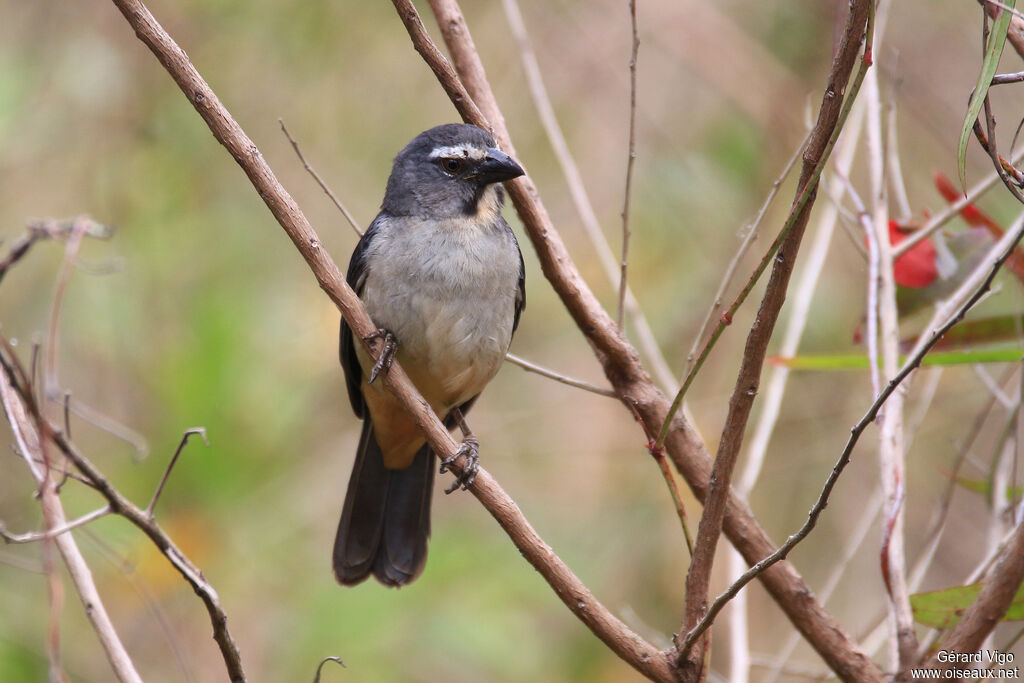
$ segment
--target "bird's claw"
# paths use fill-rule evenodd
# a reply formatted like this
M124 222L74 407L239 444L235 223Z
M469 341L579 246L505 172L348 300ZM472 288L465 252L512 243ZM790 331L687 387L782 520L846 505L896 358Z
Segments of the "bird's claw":
M385 329L378 329L377 331L364 339L368 342L377 339L383 339L383 344L380 353L371 371L368 383L372 384L381 372L387 373L390 369L398 348L398 342L394 335L389 331Z
M466 456L467 462L461 473L457 475L454 482L444 493L449 494L460 488L465 490L472 485L479 469L479 443L475 437L470 436L465 439L453 455L441 461L440 472L444 473L448 471L449 466L461 456Z

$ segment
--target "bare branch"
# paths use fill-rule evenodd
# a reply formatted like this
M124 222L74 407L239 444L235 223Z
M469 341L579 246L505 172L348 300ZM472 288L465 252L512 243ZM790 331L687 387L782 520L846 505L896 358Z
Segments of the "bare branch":
M705 651L696 641L711 623L706 618L712 614L707 608L708 591L715 550L721 532L727 506L731 476L757 392L766 351L782 306L792 271L810 213L811 198L816 192L820 175L848 115L859 88L871 64L874 3L868 1L851 3L850 14L835 58L818 120L804 153L804 162L793 208L784 230L762 302L749 333L714 464L703 515L698 530L694 558L687 576L687 589L684 628L690 631L684 637L677 635L678 663L690 671L701 671ZM864 53L856 76L850 80L863 43Z
M122 495L61 431L44 416L32 399L32 390L7 340L0 335L0 364L3 368L0 387L5 393L5 405L15 402L13 394L20 396L19 406L24 403L25 422L31 425L41 449L47 443L60 450L91 483L106 500L112 513L122 516L144 532L192 587L206 607L212 623L214 639L218 644L232 683L243 683L246 679L238 649L227 627L227 616L221 607L216 592L203 576L201 572L177 547L168 535L143 511ZM92 602L82 590L88 590L88 586L79 590L89 614ZM71 539L70 534L61 534L55 538L58 545L65 539ZM108 649L112 664L118 665ZM59 505L59 500L54 494L53 499ZM89 571L82 560L84 571ZM123 680L141 680L137 677ZM100 600L97 593L94 600Z
M182 451L186 445L190 436L197 435L201 436L205 445L210 446L204 426L186 430L165 471L150 501L145 510L145 514L152 519L155 507L166 483Z
M175 80L221 144L229 151L246 173L274 216L285 230L315 275L321 287L340 309L357 339L361 339L374 359L380 343L371 336L376 329L358 298L349 286L295 202L280 184L254 144L230 115L181 49L162 28L139 0L113 0L140 38L149 47ZM602 605L534 531L513 501L482 468L470 489L506 531L523 554L545 578L574 613L612 647L647 675L658 680L671 680L669 662L657 650L634 634ZM429 406L418 393L399 364L395 363L383 379L425 434L435 453L442 458L455 454L458 447ZM430 41L424 42L426 32L411 3L395 2L401 17L412 36L421 36L417 46L430 59L440 59L447 67L449 93L465 118L472 118L479 125L484 123L479 111L466 94L454 72ZM458 461L453 469L456 474L461 473L462 463ZM188 580L202 580L198 575Z
M911 353L899 372L888 383L862 418L851 430L851 434L838 460L826 480L817 500L808 513L808 518L804 525L774 552L750 568L725 591L715 599L701 623L692 633L705 624L709 626L713 617L744 585L782 559L811 532L827 503L838 478L849 463L853 450L867 426L872 423L886 400L920 364L923 358L945 333L961 320L966 314L985 294L999 270L1024 235L1024 215L1012 230L1008 231L992 251L996 256L988 258L975 270L984 276L980 286L975 282L975 278L968 278L964 286L978 287L971 294L969 290L965 300L950 318L944 306L935 319L946 321L937 327L929 326L927 335L923 335L917 347Z
M561 383L588 391L597 394L613 398L618 398L614 391L590 383L582 380L575 379L533 363L511 353L506 353L506 359L507 361L526 370L554 380Z
M872 397L877 397L880 391L881 384L879 366L878 339L879 305L880 237L875 231L874 225L866 207L847 177L841 177L847 186L846 191L857 212L857 221L863 229L868 246L868 271L866 301L866 318L864 339L867 352L872 391ZM888 241L888 232L885 237Z
M668 402L652 383L635 350L624 339L580 275L541 202L536 188L528 176L506 183L510 195L538 255L544 273L595 350L607 376L624 402L634 407L650 430L662 426L668 414ZM764 585L792 621L840 678L880 682L884 676L813 597L813 593L789 564L775 566L763 575ZM666 441L667 453L700 500L706 499L712 460L698 432L681 416L675 415ZM754 563L776 549L743 502L730 494L724 529L748 562ZM449 1L434 11L457 64L467 61L480 64L457 4ZM499 113L495 99L480 67L459 72L473 98L487 111ZM428 64L448 91L452 87L451 68L446 60L427 57ZM507 151L513 147L503 122L495 121L495 135ZM430 39L423 33L410 33L419 54L434 54L418 43ZM827 91L826 104L831 105L839 93L833 85ZM462 114L466 90L455 88L464 98L452 100ZM416 9L408 3L396 3L404 13ZM817 155L824 140L816 139L814 149ZM465 121L477 122L463 114Z
M278 118L279 124L282 130L306 171L312 176L315 181L328 196L342 214L358 236L362 237L363 231L349 211L316 171L307 161L295 139L291 135L286 126L282 118Z
M1024 523L1018 523L1006 548L986 579L983 588L974 602L964 613L955 627L943 643L943 647L956 652L975 652L981 648L985 640L1005 614L1024 578ZM956 663L946 663L945 668L958 668Z
M4 370L0 372L0 400L22 454L34 477L42 489L41 502L49 529L43 536L50 538L60 553L85 609L85 613L97 635L118 680L124 683L141 683L142 679L138 674L111 621L93 580L90 570L70 533L64 533L77 524L67 522L60 500L56 493L51 474L35 466L36 460L45 460L43 453L44 441L30 419L23 400L32 405L31 399L19 398L14 387L15 383L26 378L22 370L15 374L4 359Z
M148 441L145 436L123 423L95 409L69 394L66 405L74 415L99 429L128 444L135 450L138 458L143 458L148 455L150 448Z
M915 231L899 244L893 247L893 258L898 258L939 229L960 213L967 205L975 202L1001 179L997 171L993 171L975 185L967 190L966 194L947 206L941 211L935 214L919 229ZM1024 150L1012 158L1014 162L1020 161L1024 156Z
M107 239L112 233L112 228L98 223L86 217L79 217L74 219L62 220L50 219L33 219L29 221L25 235L17 239L8 251L7 255L0 259L0 280L2 280L7 271L24 256L36 242L44 239L63 240L67 239L73 225L82 225L87 236L100 239Z
M760 226L783 183L802 154L810 135L807 135L787 161L778 177L773 181L772 186L760 207L754 219L744 227L745 236L726 268L712 302L698 330L688 356L688 372L692 369L701 343L714 316L721 307L726 290L732 282L739 264L759 235Z
M81 243L88 226L85 222L76 219L72 225L66 246L64 258L58 275L51 309L46 348L46 353L43 371L43 389L46 400L57 397L59 384L57 372L58 329L60 314L67 285L70 279Z
M48 529L42 532L27 532L23 534L13 534L6 531L2 523L0 523L0 537L7 543L17 544L30 543L53 538L74 529L83 526L112 512L108 504L107 505L100 508L69 522L67 521L59 527Z
M327 656L321 660L318 664L313 681L313 683L319 683L324 665L328 662L333 662L338 664L343 668L347 668L341 658L336 656Z
M630 105L628 155L626 169L624 197L622 215L622 230L621 267L618 300L617 325L622 331L627 285L628 251L630 235L630 208L633 174L636 157L636 104L637 82L637 61L639 46L636 0L629 0L629 8L631 20L632 40L631 56L629 64L630 78Z
M904 543L906 472L904 434L904 393L901 389L892 395L885 408L879 438L879 457L882 486L886 499L881 565L883 578L890 598L890 613L897 644L897 656L893 667L904 672L911 667L916 656L917 644L907 582ZM877 69L866 76L866 92L869 171L871 192L871 220L876 246L878 263L877 278L879 337L884 375L887 379L893 377L899 369L900 341L893 256L889 228L889 212L882 124L883 115Z
M913 214L907 193L905 180L903 175L898 140L897 110L894 96L886 106L886 151L885 158L887 166L887 176L893 196L899 209L899 218L903 220L909 220Z
M511 31L517 42L528 88L542 126L561 169L583 228L597 255L606 278L612 286L616 286L619 271L615 257L602 230L587 192L580 172L559 124L542 78L541 70L533 50L516 0L502 0ZM649 323L627 281L625 311L630 317L640 350L652 367L652 372L664 391L674 391L678 384L659 346Z

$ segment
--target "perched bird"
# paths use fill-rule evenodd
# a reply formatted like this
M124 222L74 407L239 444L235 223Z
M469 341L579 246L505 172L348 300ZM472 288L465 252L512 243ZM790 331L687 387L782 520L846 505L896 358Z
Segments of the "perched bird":
M466 438L459 453L469 456L470 465L447 492L470 485L476 472L477 447L462 416L500 368L525 304L523 259L513 232L500 213L505 199L500 183L525 173L518 163L499 149L489 133L473 125L451 124L431 128L417 136L396 156L380 211L354 250L346 279L361 298L385 342L380 359L375 364L342 320L339 351L352 408L364 422L333 551L333 569L340 584L355 585L372 573L383 585L400 586L413 581L423 569L429 537L434 455L419 429L377 377L396 356L419 391L449 428L461 426Z

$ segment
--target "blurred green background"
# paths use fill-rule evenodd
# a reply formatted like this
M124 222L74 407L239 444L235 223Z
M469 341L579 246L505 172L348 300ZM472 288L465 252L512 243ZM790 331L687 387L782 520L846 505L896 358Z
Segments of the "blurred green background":
M118 229L111 242L86 242L65 300L58 355L61 386L88 405L145 437L145 453L76 417L73 437L123 492L144 505L186 427L205 426L211 444L190 443L161 500L157 518L217 587L252 681L308 681L322 656L341 656L349 669L326 668L324 681L621 681L639 678L574 619L471 495L436 496L429 563L418 582L397 592L371 583L343 590L332 580L330 550L358 433L336 359L338 315L234 162L110 3L0 0L0 250L22 233L27 217L89 215ZM700 2L640 2L638 157L633 197L630 279L675 373L681 373L701 319L742 233L816 111L831 55L836 3L819 0ZM277 126L282 117L310 160L364 226L375 216L393 155L417 132L457 116L415 51L389 2L157 1L149 6L253 139L343 268L356 236L303 170ZM614 400L574 390L506 364L471 415L483 460L543 536L604 603L641 634L663 646L680 624L687 557L670 501L633 418ZM626 2L558 0L521 7L556 110L605 232L618 249L629 115L629 18ZM897 106L904 173L915 213L942 208L930 180L935 167L955 177L955 148L966 97L977 75L980 16L975 2L909 0L894 5L879 59L884 97ZM224 673L202 605L140 533L119 519L104 519L76 534L127 647L146 681L223 681ZM795 373L752 506L772 538L781 539L799 525L853 424L871 401L867 372ZM501 3L466 2L464 10L517 147L580 269L609 310L616 300L582 228L529 96ZM909 552L915 558L956 447L989 394L970 368L947 368L911 448L907 499ZM0 547L0 682L46 679L47 598L39 545ZM605 384L588 346L540 274L531 248L509 208L526 259L529 302L512 351L570 375ZM864 261L847 237L837 231L803 348L811 352L850 352L863 309ZM7 276L0 287L0 326L25 355L45 336L62 247L42 242ZM869 432L818 529L793 558L815 589L827 577L876 480L875 432ZM714 449L754 303L728 332L689 396L698 426ZM855 637L865 634L885 611L875 529L853 561L829 608ZM932 589L960 581L987 548L985 503L964 493L926 585ZM108 666L69 586L61 619L63 665L72 681L111 681ZM30 477L1 430L0 519L15 532L40 527ZM772 655L792 629L758 585L750 593L753 652ZM62 495L70 517L98 507L99 497L72 483ZM981 204L1005 224L1018 207L997 190ZM790 180L765 225L777 230L793 192ZM995 299L1020 310L1020 288L1009 282ZM716 642L714 670L726 671L724 629ZM968 178L980 178L987 160L972 149ZM822 667L805 647L794 655L793 666ZM983 459L997 438L990 434L977 446ZM687 496L694 529L700 508Z

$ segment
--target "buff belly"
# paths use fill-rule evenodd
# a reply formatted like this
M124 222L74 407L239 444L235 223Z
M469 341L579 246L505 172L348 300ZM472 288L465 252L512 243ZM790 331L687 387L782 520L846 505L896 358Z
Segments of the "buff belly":
M437 245L411 244L408 234L375 239L381 248L401 249L401 253L415 253L409 250L424 249L437 256L426 263L421 259L388 259L389 268L375 268L372 259L363 290L363 300L375 324L393 333L398 343L397 359L441 420L451 409L479 394L499 369L511 341L518 281L519 255L510 235L498 233L473 242L478 246L469 251L460 244L458 229L434 235L447 243ZM372 385L366 384L373 362L360 346L357 353L363 370L363 391L387 468L400 469L409 466L425 439L380 380ZM507 267L495 268L486 259L508 259ZM494 273L505 274L497 280Z

